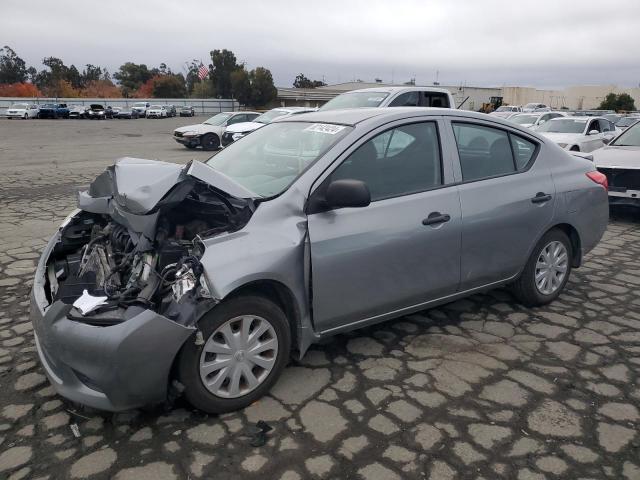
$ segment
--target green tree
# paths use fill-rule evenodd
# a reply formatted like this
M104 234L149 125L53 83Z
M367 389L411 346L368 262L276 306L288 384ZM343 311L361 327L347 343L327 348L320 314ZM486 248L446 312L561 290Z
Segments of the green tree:
M210 66L210 75L216 95L221 98L230 98L232 95L231 74L239 68L236 58L232 51L224 49L222 50L214 50L210 52L212 63Z
M199 77L200 62L194 59L189 63L185 63L186 77L186 86L188 94L190 95L193 93L195 85L202 82ZM207 81L206 77L203 81Z
M82 83L84 87L90 82L94 82L102 79L103 73L102 68L98 66L95 66L91 64L86 64L85 68L81 75Z
M194 84L194 86L191 95L194 98L215 98L215 91L211 82L206 80Z
M251 104L255 107L264 106L276 98L277 94L277 90L274 84L272 75L270 71L263 67L258 67L251 71L249 75L251 83Z
M604 110L627 111L631 111L636 109L635 105L634 100L629 94L625 93L618 94L612 93L608 93L598 108Z
M76 89L83 88L84 84L82 80L82 76L78 70L74 65L69 66L71 67L66 68L64 75L66 80L71 83L72 87Z
M152 92L154 97L159 98L184 98L186 95L186 89L185 80L182 74L167 74L156 77L155 79Z
M119 67L118 72L114 73L113 76L120 84L124 96L127 96L138 89L154 75L152 73L145 64L136 64L132 62L127 62Z
M296 77L293 83L294 88L316 88L327 84L323 82L318 80L311 80L302 73L299 73Z
M43 70L38 73L35 78L35 82L39 89L49 96L64 96L70 92L70 87L73 88L72 82L69 79L73 77L73 72L70 68L66 66L62 60L56 57L45 57L42 62L49 70ZM77 71L74 66L75 74Z
M230 79L232 88L232 97L238 100L239 103L243 105L249 105L252 99L252 92L250 75L244 67L240 67L231 73Z
M8 46L5 46L0 49L0 83L5 83L9 84L26 82L28 73L24 60L18 56L14 50Z

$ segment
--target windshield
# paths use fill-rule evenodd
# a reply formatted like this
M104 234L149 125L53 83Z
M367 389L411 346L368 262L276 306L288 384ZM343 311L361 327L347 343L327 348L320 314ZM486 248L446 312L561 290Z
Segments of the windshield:
M55 108L55 105L53 104L45 104L40 108Z
M304 170L312 164L352 129L346 126L322 123L296 122L286 122L284 123L272 123L253 132L239 141L233 143L208 160L207 164L261 197L269 197L280 193L287 189Z
M499 107L494 111L499 112L508 112L515 111L515 107L502 106L500 107Z
M587 120L575 119L554 119L545 123L537 129L539 132L562 133L583 133L587 122Z
M252 121L265 124L270 124L273 120L285 116L289 114L289 112L281 110L271 110L257 117Z
M149 108L152 109L162 109L162 106L158 105L153 105Z
M28 107L28 105L26 104L15 104L10 108L15 109L27 109Z
M520 124L534 124L539 117L540 116L532 115L517 115L513 117L508 118L510 119L509 120L515 123Z
M105 108L101 105L97 104L92 104L91 103L90 108L94 110L100 110Z
M613 141L608 145L623 146L631 146L640 147L640 123L636 123L636 124L628 128Z
M221 125L228 119L232 116L232 114L226 113L220 113L216 115L203 122L205 124L216 126L220 126Z
M331 100L319 109L322 110L328 110L348 108L369 107L378 107L389 94L385 92L381 92L361 91L341 94Z
M623 127L628 127L634 124L640 120L640 117L624 117L619 120L616 124L616 126Z

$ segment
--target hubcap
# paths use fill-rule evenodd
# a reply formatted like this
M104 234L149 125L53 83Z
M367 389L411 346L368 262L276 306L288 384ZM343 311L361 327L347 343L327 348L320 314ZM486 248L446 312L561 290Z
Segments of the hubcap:
M216 396L226 398L236 398L246 395L257 388L268 376L275 364L278 351L278 340L273 326L264 318L252 315L245 315L230 319L213 332L206 342L201 353L199 370L201 379L205 387Z
M558 241L553 241L546 245L542 250L537 260L535 271L535 283L539 292L545 295L549 295L555 293L561 286L566 276L568 265L568 254L564 244Z

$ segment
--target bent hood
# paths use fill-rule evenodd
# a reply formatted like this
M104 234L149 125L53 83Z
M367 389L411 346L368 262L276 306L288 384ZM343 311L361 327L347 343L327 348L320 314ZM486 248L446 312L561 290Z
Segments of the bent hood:
M538 131L538 133L542 135L556 143L565 143L567 144L580 141L585 135L579 134L566 133L546 132L542 132Z
M152 160L125 157L117 161L113 166L109 167L91 183L88 191L79 192L78 205L81 209L91 211L90 207L99 203L105 207L111 200L115 201L118 207L127 212L138 215L149 213L177 185L191 179L197 179L226 194L241 199L255 198L257 195L223 174L205 164L195 160L186 165L182 165Z
M226 133L247 133L255 130L264 126L265 124L258 122L243 122L241 123L234 124L226 128Z
M179 132L183 133L190 132L194 132L198 134L202 134L211 132L216 133L220 135L224 129L224 127L217 126L205 124L193 124L195 125L190 125L182 127L175 129L175 132Z
M592 153L596 167L607 168L636 169L640 169L640 147L632 146L614 146L607 146L594 151Z

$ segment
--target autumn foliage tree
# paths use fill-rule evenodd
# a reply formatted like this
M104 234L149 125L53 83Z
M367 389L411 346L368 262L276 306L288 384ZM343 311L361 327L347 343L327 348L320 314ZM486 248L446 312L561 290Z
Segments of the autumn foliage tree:
M0 84L0 97L38 97L43 96L42 92L34 84L28 83L14 83L10 84Z
M83 97L96 98L116 98L121 97L121 92L119 88L113 84L110 80L99 79L89 81L81 92Z

